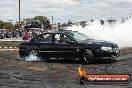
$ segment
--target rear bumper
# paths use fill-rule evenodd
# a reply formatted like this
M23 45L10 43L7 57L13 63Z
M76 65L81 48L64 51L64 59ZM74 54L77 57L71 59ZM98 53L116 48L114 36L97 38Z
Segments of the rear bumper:
M26 49L23 49L19 48L19 56L22 57L28 56L28 53Z

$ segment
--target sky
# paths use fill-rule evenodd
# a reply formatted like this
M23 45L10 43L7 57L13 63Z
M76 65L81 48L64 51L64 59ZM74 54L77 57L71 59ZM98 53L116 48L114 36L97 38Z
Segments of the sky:
M31 18L38 15L47 16L51 21L51 16L55 17L54 18L54 23L58 23L67 22L69 19L73 21L89 20L94 19L107 19L113 17L111 18L119 19L128 17L132 15L132 0L21 0L21 19L26 18ZM7 21L13 20L13 22L18 21L18 16L19 8L18 10L19 4L19 0L0 0L0 20Z

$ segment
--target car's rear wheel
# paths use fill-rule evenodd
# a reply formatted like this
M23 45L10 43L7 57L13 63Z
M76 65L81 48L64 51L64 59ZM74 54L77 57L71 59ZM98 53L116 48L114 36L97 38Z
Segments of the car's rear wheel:
M30 50L29 55L35 56L38 57L39 55L37 50Z
M52 60L49 58L47 58L36 50L30 50L28 56L29 56L28 60L29 59L28 61L45 61ZM30 59L31 57L31 60Z
M92 51L88 49L85 49L83 53L83 61L87 62L85 63L94 62L95 60L94 55Z
M24 59L27 61L41 61L41 58L38 51L36 50L29 50L28 55L29 56Z

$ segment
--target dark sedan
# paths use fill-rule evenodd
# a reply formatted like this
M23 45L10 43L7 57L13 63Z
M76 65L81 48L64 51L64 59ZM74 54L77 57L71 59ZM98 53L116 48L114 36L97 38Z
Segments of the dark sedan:
M54 32L47 32L39 35L32 39L28 42L22 42L20 45L19 49L19 53L20 57L25 57L31 55L37 56L38 57L50 59L53 58L58 58L70 60L76 60L77 58L81 60L83 60L87 62L92 62L99 58L106 57L114 57L119 55L119 50L117 45L111 42L103 41L96 40L88 38L87 36L78 32L74 31L56 31Z

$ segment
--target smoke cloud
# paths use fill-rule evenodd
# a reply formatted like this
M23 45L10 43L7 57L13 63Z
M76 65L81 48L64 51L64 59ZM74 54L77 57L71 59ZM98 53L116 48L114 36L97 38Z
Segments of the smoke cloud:
M132 19L128 19L130 20L127 20L124 22L123 23L119 22L118 21L113 24L110 24L106 22L104 23L106 24L102 25L101 26L100 21L97 21L97 20L93 22L89 23L90 24L85 27L83 29L82 26L75 26L75 25L71 27L68 27L67 30L71 30L80 32L90 37L91 38L99 40L104 40L113 42L117 44L119 44L117 45L121 48L128 47L132 47Z

